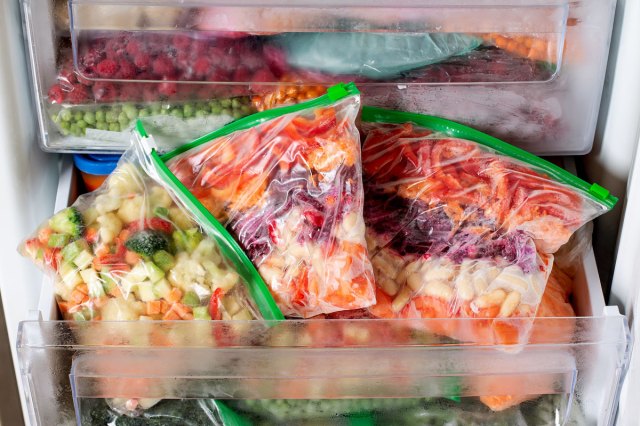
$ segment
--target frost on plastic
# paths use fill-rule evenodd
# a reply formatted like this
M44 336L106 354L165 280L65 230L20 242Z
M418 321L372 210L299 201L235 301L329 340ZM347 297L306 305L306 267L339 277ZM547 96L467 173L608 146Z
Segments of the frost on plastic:
M368 246L378 286L377 303L370 311L378 317L425 318L459 317L492 319L485 323L471 322L433 331L466 341L516 343L524 337L529 327L509 321L511 317L535 317L553 264L553 255L580 226L605 211L604 207L575 189L554 180L532 166L495 152L481 144L440 134L408 124L369 124L363 151L363 166L366 195L365 216Z
M373 275L366 251L364 232L359 136L355 121L359 105L359 97L350 96L332 106L318 107L287 114L213 140L168 161L167 165L182 183L201 201L203 205L233 232L264 279L285 315L303 317L371 306L375 301Z
M39 227L35 234L21 244L19 252L53 275L57 303L64 319L79 320L181 320L204 319L256 319L255 310L247 297L239 275L221 255L219 249L187 211L175 202L169 194L142 170L138 155L133 148L124 154L117 168L99 189L78 198L74 205L57 213Z

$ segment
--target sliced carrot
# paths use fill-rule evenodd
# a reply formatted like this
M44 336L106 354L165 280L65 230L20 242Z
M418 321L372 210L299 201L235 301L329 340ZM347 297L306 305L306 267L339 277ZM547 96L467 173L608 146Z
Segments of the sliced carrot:
M163 320L178 320L182 319L180 317L174 309L169 309L171 310L167 311L163 317Z
M83 283L76 286L75 290L79 291L85 295L89 293L87 284L85 283Z
M161 311L160 309L161 314L166 314L164 313L168 312L171 307L165 300L161 300Z
M191 315L192 309L189 307L181 303L176 303L172 306L172 310L173 310L181 317L179 318L186 319L185 316Z
M174 287L166 297L167 302L168 302L172 304L178 302L182 299L182 292L179 288L175 287Z
M63 315L67 313L69 309L69 303L64 301L60 301L59 300L58 305L60 311Z
M75 288L71 294L70 301L75 305L79 305L84 303L89 300L89 297L84 293L76 289Z
M53 232L51 228L46 227L42 228L38 231L38 240L43 244L47 244L49 239Z

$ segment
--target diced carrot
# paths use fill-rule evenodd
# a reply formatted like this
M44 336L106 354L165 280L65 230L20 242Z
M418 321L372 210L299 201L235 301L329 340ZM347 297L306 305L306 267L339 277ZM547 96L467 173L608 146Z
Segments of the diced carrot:
M179 288L175 287L174 287L166 297L167 302L168 302L172 304L178 302L182 299L182 292Z
M99 308L100 308L105 305L109 298L106 296L100 296L102 297L94 298L92 301L94 307Z
M51 228L46 227L42 228L38 231L38 240L43 244L47 244L49 239L53 232Z
M161 300L161 313L164 314L170 310L171 305L164 300Z
M184 314L186 315L181 318L184 320L193 320L194 318L193 314L189 313L186 313L188 314Z
M99 236L98 229L94 227L88 227L86 228L85 237L86 241L90 244L95 244L98 242Z
M151 315L160 314L161 312L162 305L161 301L157 300L158 301L151 301L147 302L146 307L146 311L147 315Z
M67 313L69 309L69 303L64 301L60 301L59 300L58 305L60 311L63 315Z
M75 288L71 294L70 301L75 305L79 305L84 303L89 300L89 298L86 294L81 292L76 289Z
M86 295L87 294L89 293L87 284L86 283L82 283L82 284L77 285L75 289L81 292Z
M125 262L130 265L134 265L138 263L139 262L141 257L135 252L128 250L127 250L125 254Z
M109 291L109 295L118 298L122 297L122 293L120 287L116 285Z
M163 320L177 320L181 319L180 317L174 309L169 309L171 310L167 311L163 317Z
M179 318L186 319L185 316L191 315L192 309L189 307L181 303L176 303L172 306L172 310L173 310L181 317Z

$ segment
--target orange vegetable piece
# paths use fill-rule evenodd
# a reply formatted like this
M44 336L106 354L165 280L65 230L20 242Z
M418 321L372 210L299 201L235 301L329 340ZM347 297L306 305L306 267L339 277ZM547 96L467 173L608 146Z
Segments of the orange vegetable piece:
M167 303L168 301L171 305L172 304L179 302L182 298L182 292L179 288L175 287L174 287L166 297Z
M158 300L159 301L150 301L146 303L146 314L150 316L153 315L161 314L162 312L162 302Z

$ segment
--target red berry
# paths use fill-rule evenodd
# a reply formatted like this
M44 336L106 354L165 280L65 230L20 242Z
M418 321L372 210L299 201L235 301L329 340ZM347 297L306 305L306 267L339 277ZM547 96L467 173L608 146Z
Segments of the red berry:
M166 97L170 97L176 94L177 90L177 83L173 82L165 81L167 82L163 82L158 85L158 92L162 95Z
M60 85L56 84L51 87L48 92L48 97L50 101L50 102L59 104L63 103L65 95L65 92Z
M112 102L116 100L118 93L117 87L111 82L107 82L97 81L92 88L93 95L95 100L101 102Z
M110 59L105 59L98 63L96 67L96 71L100 77L107 78L111 78L115 76L118 69L118 64L114 60Z
M234 73L233 76L233 81L238 82L247 82L251 81L251 73L247 68L241 66L241 67L237 68Z
M263 67L265 61L262 57L254 52L247 52L246 54L242 55L241 60L243 65L250 69L250 70L254 70Z
M186 35L182 34L178 34L173 37L172 43L175 48L179 50L188 50L191 44L191 38Z
M193 67L194 72L196 76L201 78L206 76L210 71L212 71L211 65L208 59L204 57L200 57L202 58L197 59L194 64Z
M68 92L66 97L69 102L73 104L78 104L86 102L88 99L88 92L86 87L82 85L78 84L73 86L72 90Z
M128 54L133 57L137 55L141 50L141 45L139 41L131 39L127 44L126 49L125 49Z
M79 74L77 74L77 79L79 83L84 85L87 86L92 86L95 82L95 81L87 79L83 75Z
M78 82L75 71L72 70L74 69L63 69L59 72L58 76L58 80L61 84L63 82L69 84L73 84Z
M315 227L320 228L324 225L324 217L318 212L314 210L308 210L303 213L304 216L311 225Z
M228 71L232 71L237 68L240 61L239 58L231 53L222 53L221 56L216 57L212 57L214 61L218 63L220 67Z
M135 77L137 72L136 73L136 68L132 62L125 60L121 60L119 63L119 70L116 77L123 79L131 79Z
M147 53L141 52L135 56L134 60L134 64L138 69L142 70L146 70L149 66L151 61L150 57Z
M209 44L206 40L195 40L192 45L191 48L192 51L195 56L198 57L206 55L208 50Z
M167 76L173 74L175 70L172 61L168 57L162 56L154 60L152 66L153 73L157 75L162 77Z

